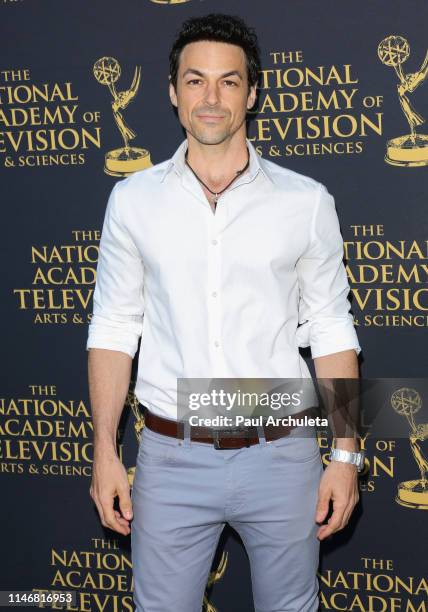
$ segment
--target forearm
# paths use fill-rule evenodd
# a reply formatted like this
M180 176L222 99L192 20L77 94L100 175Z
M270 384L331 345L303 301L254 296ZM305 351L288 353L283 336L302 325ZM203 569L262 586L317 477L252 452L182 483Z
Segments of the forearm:
M88 373L89 391L94 431L94 453L116 451L116 439L118 426L129 387L131 373L132 359L126 352L95 348L91 348L88 353Z
M357 355L354 349L350 349L320 357L314 358L314 365L317 378L330 379L344 378L349 379L355 379L359 378L359 372ZM358 418L358 414L354 414L355 419L352 424L353 432L353 436L345 437L334 437L335 447L342 449L353 451L359 450L356 419ZM341 419L344 414L334 410L328 411L328 416L332 425L335 417ZM350 400L358 403L358 397L350 398Z

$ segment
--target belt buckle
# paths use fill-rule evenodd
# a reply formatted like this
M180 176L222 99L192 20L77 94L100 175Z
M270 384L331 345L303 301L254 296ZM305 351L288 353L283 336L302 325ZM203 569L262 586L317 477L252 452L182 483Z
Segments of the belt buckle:
M214 448L218 450L224 450L221 444L220 438L220 434L224 435L226 432L226 435L232 435L237 432L246 432L245 438L246 442L245 447L250 447L250 441L249 427L244 428L238 428L222 430L215 429L213 432L213 440Z

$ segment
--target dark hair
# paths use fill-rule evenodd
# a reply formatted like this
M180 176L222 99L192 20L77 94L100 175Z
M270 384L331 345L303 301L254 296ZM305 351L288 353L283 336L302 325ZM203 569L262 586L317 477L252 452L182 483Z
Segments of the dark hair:
M189 43L200 41L214 41L234 44L242 48L246 57L248 84L250 88L257 83L261 67L259 47L255 30L247 26L243 20L236 16L218 13L213 13L205 16L192 18L185 21L177 35L169 55L171 82L176 90L179 60L182 49Z

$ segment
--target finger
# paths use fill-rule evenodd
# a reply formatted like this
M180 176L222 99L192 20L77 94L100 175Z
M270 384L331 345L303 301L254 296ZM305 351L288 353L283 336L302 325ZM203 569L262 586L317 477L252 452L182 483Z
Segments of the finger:
M343 502L333 501L333 505L334 511L327 524L321 526L317 533L317 537L321 540L327 538L337 531L344 528L347 524L354 508L359 498L359 493L357 488L351 498L351 501L346 504Z
M332 515L328 521L327 525L322 525L318 533L319 533L325 537L327 537L339 529L339 527L342 521L344 509L335 507Z
M331 525L327 524L321 526L319 530L318 529L317 537L321 540L325 539L331 536L336 530Z
M114 510L114 513L116 517L119 521L123 521L125 524L129 524L129 520L128 520L124 517L122 515L120 511Z
M122 516L119 512L115 510L114 512L117 520L118 520L118 522L125 526L127 528L129 528L129 521Z
M341 522L339 527L338 530L342 530L348 523L351 515L352 510L352 506L351 509L345 511Z
M353 497L351 501L348 505L344 514L343 523L341 526L341 529L347 525L348 524L354 509L357 503L359 498L358 493L357 495Z
M101 500L101 503L105 519L105 522L108 527L122 534L127 535L128 531L117 519L113 509L113 498L108 498L110 499L105 499Z
M105 519L102 507L97 496L94 496L93 499L100 517L101 522L104 526L105 522Z
M319 497L317 502L315 520L317 522L322 522L326 518L329 508L330 495L326 492L320 492Z
M104 513L103 510L102 505L99 498L95 484L92 479L89 491L90 496L92 499L97 509L102 525L106 526Z
M118 520L113 514L106 519L106 527L119 533L123 535L129 535L129 525L125 524L126 520L122 517Z
M131 520L133 516L133 512L129 486L118 491L120 511L125 518Z

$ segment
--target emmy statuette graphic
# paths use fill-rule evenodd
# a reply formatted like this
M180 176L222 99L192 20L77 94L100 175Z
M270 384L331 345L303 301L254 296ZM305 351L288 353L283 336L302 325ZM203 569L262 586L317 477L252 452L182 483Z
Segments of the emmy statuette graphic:
M209 601L207 591L217 582L222 578L226 570L228 558L228 554L224 551L222 554L217 568L209 573L207 584L203 600L202 612L217 612L217 609ZM136 382L133 382L132 386L129 390L125 402L125 406L130 407L135 417L134 428L138 443L138 446L141 442L141 436L144 425L144 417L139 407L139 402L133 390ZM135 471L136 467L134 466L127 469L128 481L131 489L134 481Z
M121 69L117 59L110 57L102 57L96 61L93 67L93 72L96 79L101 85L107 85L113 98L112 105L113 115L117 126L122 136L124 142L124 146L120 148L112 150L106 153L104 171L109 175L123 177L127 176L135 172L152 166L149 152L143 148L133 147L129 145L129 141L135 138L136 134L126 123L120 111L126 108L136 95L140 83L141 71L140 67L136 67L132 84L128 90L117 92L115 86L121 74Z
M135 418L134 425L134 429L137 440L138 446L140 445L141 441L141 437L142 431L145 425L144 422L144 417L140 410L139 406L139 402L135 394L133 388L128 390L127 396L125 402L125 407L131 408ZM127 469L128 482L132 489L135 473L135 466L134 466ZM132 386L135 387L135 381Z
M408 58L410 53L410 48L406 39L400 36L391 35L385 38L378 45L378 57L383 64L393 67L399 79L397 86L399 101L410 127L410 133L390 139L387 143L387 151L384 159L387 163L397 166L423 166L428 165L428 135L416 133L415 128L426 121L413 107L406 93L413 93L426 79L428 72L428 51L418 72L403 74L402 65Z
M395 411L399 414L406 417L409 423L411 430L409 438L412 453L420 471L421 478L407 481L399 483L395 501L401 505L415 509L423 509L428 510L428 457L423 453L422 444L428 440L428 423L423 423L415 424L413 415L421 409L422 401L420 394L413 389L407 388L401 388L394 392L391 397L391 404Z
M228 557L227 553L223 552L220 560L217 569L209 573L206 590L210 588L223 577L226 569ZM205 592L203 600L202 612L217 612L217 608L214 607L209 601L207 593Z

